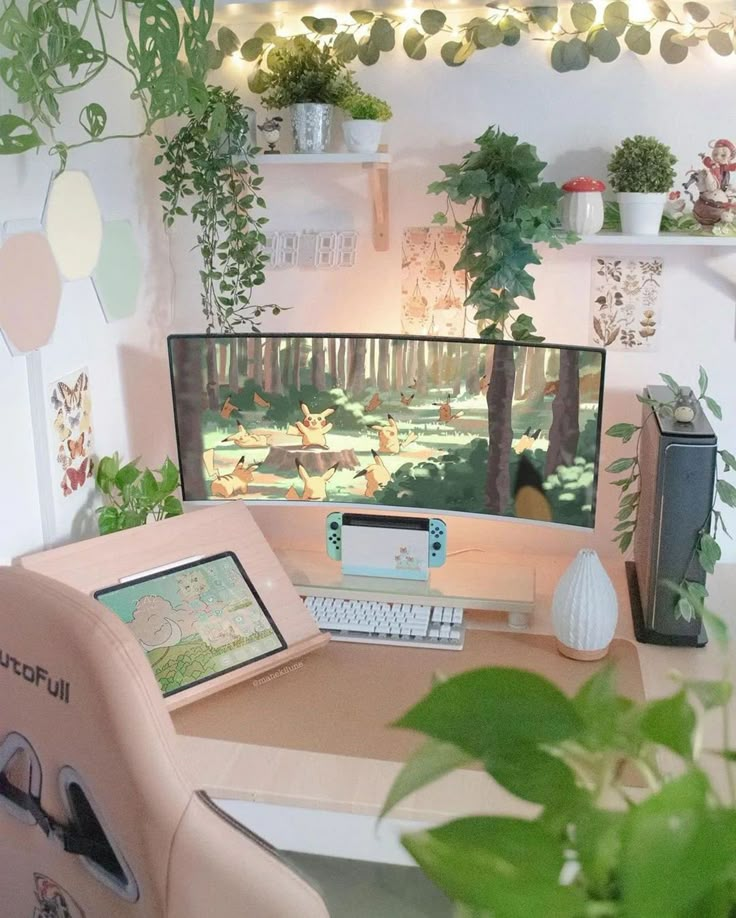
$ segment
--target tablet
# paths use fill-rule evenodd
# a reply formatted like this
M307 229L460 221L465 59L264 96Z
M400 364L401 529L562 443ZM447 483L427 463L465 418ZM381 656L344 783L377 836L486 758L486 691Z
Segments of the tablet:
M168 697L283 650L287 645L234 552L224 552L95 591L94 597L119 617L133 632L148 658L164 695Z

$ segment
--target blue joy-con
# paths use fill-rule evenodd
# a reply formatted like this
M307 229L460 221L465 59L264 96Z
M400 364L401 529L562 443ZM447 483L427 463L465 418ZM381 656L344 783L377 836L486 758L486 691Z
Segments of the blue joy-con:
M446 525L441 519L434 518L430 520L429 529L429 567L438 567L445 563L446 557L447 532Z
M327 552L328 556L334 560L341 560L342 555L341 548L342 516L342 512L332 512L328 514L326 521L326 530Z

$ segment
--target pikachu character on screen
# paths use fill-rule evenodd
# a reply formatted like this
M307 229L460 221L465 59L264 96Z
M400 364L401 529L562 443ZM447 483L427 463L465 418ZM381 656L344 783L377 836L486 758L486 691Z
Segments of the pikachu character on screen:
M318 413L312 412L305 402L300 402L300 407L304 416L303 420L298 421L293 425L289 425L286 432L290 436L300 436L302 441L302 448L317 448L328 449L326 438L327 433L332 430L333 424L326 419L335 412L335 407L329 407Z

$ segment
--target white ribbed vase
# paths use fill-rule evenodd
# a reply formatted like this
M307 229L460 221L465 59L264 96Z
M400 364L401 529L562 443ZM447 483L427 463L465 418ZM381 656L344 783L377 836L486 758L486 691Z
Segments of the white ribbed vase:
M612 583L595 551L591 549L583 549L562 576L556 587L552 604L553 625L560 653L573 659L594 660L605 656L615 632L618 615L617 597Z

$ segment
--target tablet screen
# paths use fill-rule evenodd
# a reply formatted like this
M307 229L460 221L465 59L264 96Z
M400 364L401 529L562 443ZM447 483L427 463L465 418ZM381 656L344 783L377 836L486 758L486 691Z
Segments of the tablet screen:
M130 627L146 653L164 695L169 696L285 649L286 643L235 555L230 551L175 567L97 591L94 596Z

